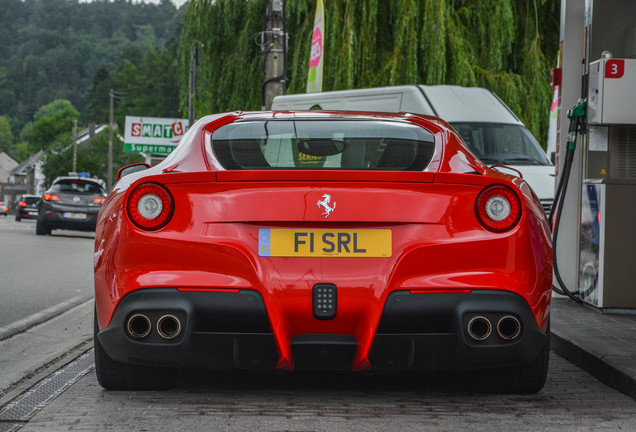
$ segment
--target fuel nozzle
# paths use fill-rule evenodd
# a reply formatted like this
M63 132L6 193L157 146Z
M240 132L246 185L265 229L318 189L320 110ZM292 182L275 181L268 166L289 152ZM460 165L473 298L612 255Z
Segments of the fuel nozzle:
M567 114L570 122L568 133L568 150L574 150L576 145L576 139L577 133L585 134L586 99L579 99L578 104L569 110Z
M586 112L586 100L584 99L580 99L577 105L572 108L568 111L568 118L573 118L585 116Z

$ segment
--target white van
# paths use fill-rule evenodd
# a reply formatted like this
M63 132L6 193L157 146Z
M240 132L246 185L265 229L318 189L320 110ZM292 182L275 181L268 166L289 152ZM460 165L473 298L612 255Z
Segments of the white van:
M276 96L273 101L272 110L307 110L311 109L357 111L390 112L409 112L440 117L453 126L473 153L488 165L506 165L519 171L537 194L547 214L549 214L554 196L554 181L555 169L533 136L515 114L492 91L482 88L441 85L437 86L411 85Z

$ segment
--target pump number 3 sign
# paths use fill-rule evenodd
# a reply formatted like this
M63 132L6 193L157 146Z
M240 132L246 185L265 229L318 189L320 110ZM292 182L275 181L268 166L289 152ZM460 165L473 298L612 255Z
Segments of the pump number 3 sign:
M611 59L606 62L605 67L605 78L619 78L623 77L625 68L625 61L622 59Z

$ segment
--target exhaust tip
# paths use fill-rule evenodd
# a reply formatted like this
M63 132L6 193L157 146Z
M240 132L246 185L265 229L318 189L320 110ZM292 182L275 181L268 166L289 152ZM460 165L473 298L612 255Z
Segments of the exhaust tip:
M521 325L520 321L515 317L510 315L506 315L500 319L497 325L497 330L498 334L502 339L507 340L511 340L517 338L521 333Z
M134 337L139 339L144 338L150 333L151 329L151 324L150 320L146 315L140 314L135 314L129 318L127 324L127 328L130 335Z
M492 331L492 324L486 317L482 316L477 316L472 318L469 322L467 327L469 335L476 341L481 341L487 339L490 335Z
M157 330L160 336L165 339L172 339L179 335L181 328L181 324L179 319L173 315L164 315L160 317L157 323Z

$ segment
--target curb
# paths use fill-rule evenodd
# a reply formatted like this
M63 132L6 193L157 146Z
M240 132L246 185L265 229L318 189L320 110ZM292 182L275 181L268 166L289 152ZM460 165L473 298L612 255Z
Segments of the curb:
M552 329L550 345L552 350L558 355L596 378L605 384L626 395L636 400L636 380L602 359L602 358L591 353L566 336Z
M71 309L92 299L92 297L85 297L77 296L66 301L22 319L0 329L0 341L6 340L19 333L21 333L33 327L49 320Z

